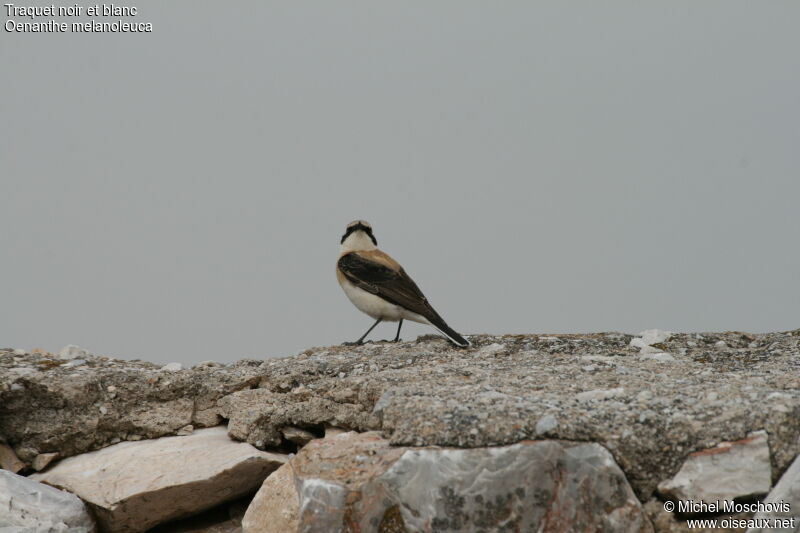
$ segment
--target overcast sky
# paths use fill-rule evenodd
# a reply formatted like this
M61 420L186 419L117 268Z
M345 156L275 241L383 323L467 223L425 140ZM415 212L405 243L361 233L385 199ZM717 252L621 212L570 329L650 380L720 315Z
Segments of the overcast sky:
M149 34L1 34L0 49L3 110L0 132L0 346L56 350L73 343L98 354L184 364L289 355L310 347L357 339L373 322L348 303L333 274L344 225L358 217L372 222L380 247L401 262L450 325L463 334L619 331L634 333L652 326L675 331L740 330L759 332L800 328L800 52L800 3L791 1L551 2L222 2L194 1L139 1L136 21L154 23ZM408 324L402 337L411 339L432 329ZM372 338L393 338L394 324L377 327Z

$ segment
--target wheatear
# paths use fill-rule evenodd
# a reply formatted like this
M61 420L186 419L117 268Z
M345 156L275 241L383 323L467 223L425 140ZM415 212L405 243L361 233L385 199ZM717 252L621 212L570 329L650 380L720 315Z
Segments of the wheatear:
M433 326L455 344L462 347L469 346L469 342L447 325L441 317L433 308L415 283L399 264L391 257L377 248L377 241L374 236L371 227L366 221L357 220L348 224L342 239L336 272L339 283L350 300L358 309L376 320L363 336L352 344L362 344L365 337L382 321L399 321L395 342L399 341L400 330L404 319Z

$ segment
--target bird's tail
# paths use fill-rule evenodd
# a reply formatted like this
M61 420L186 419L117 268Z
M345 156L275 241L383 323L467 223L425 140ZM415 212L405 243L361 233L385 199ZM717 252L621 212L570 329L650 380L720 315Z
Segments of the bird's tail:
M437 320L436 322L431 324L432 325L452 342L460 347L466 347L471 345L470 342L463 337L458 333L448 326L445 322L441 320Z

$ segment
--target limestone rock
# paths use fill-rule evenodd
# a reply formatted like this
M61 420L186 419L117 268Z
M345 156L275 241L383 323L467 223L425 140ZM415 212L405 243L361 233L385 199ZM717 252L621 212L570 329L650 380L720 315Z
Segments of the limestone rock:
M59 351L58 356L61 359L69 360L74 359L80 359L90 355L88 351L75 345L67 345Z
M492 448L458 449L392 447L375 432L360 434L350 433L311 442L265 482L245 515L243 529L245 533L267 532L404 531L466 532L473 531L652 531L640 504L612 457L602 446L551 441L527 441L508 446Z
M298 493L294 484L295 478L292 463L287 463L270 475L265 481L250 504L242 521L243 532L266 532L270 531L291 533L299 530L300 523Z
M280 445L284 437L280 429L285 426L300 423L309 426L320 425L324 422L362 429L377 427L377 418L363 407L357 404L325 398L315 397L307 393L293 395L292 400L287 402L284 394L275 393L265 389L243 390L219 399L218 405L222 416L229 419L228 429L231 438L245 441L261 449L265 447Z
M762 502L765 506L769 506L765 511L756 513L754 518L761 519L770 519L771 525L775 526L775 519L785 520L794 518L795 528L780 528L776 527L762 528L750 528L747 533L776 533L781 532L785 533L792 532L796 533L800 532L800 456L798 456L787 471L783 474L778 482Z
M640 332L641 339L645 345L652 345L665 342L667 340L674 334L673 332L656 329L651 329Z
M746 498L766 494L771 486L771 469L768 437L766 431L757 431L738 441L720 443L715 447L690 454L679 471L672 479L659 484L658 489L663 496L676 500L690 500L710 502L725 500L729 501L739 498Z
M218 368L201 368L176 372L159 372L159 366L151 363L115 360L105 357L89 356L82 366L67 366L64 360L45 354L31 354L18 358L0 357L0 433L16 451L19 458L29 464L39 454L58 453L62 458L101 448L118 441L153 438L174 434L189 424L199 427L213 426L221 422L217 413L216 402L222 396L253 385L258 381L256 364L244 363Z
M194 431L190 436L166 437L149 441L120 443L101 450L65 459L44 473L34 474L31 478L69 491L79 496L90 505L103 528L110 532L139 532L168 520L190 515L243 495L258 488L269 473L285 462L285 456L258 451L248 444L230 441L224 426Z
M44 533L54 532L84 533L95 531L95 525L84 504L79 498L71 494L0 469L0 531L32 531Z
M409 342L319 347L283 359L245 360L221 367L197 366L174 372L159 371L160 365L89 355L82 366L64 368L64 361L47 354L30 352L16 357L11 350L0 349L0 431L20 459L29 465L40 454L58 452L63 458L118 442L172 435L188 425L198 428L219 424L228 417L232 436L264 447L287 444L281 429L291 425L319 435L329 426L358 431L380 430L393 445L476 448L503 445L541 437L602 444L614 457L641 501L648 501L659 483L675 476L690 451L703 450L762 429L768 431L773 480L788 467L800 450L800 330L757 334L739 332L674 334L652 347L663 352L643 354L629 346L633 336L619 333L540 335L473 335L469 349L457 349L438 336L424 336Z

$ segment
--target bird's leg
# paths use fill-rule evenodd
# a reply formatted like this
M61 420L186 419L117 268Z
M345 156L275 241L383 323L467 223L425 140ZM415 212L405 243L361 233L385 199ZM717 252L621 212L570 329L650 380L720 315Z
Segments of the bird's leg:
M383 320L380 318L376 320L376 321L357 341L353 342L348 342L342 343L345 345L359 345L363 344L363 341L366 336Z
M400 331L402 326L403 320L404 319L400 319L398 327L396 336L393 341L394 342L399 342L400 340Z

